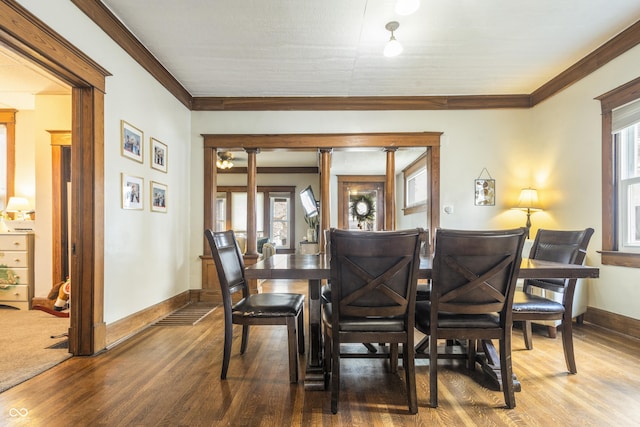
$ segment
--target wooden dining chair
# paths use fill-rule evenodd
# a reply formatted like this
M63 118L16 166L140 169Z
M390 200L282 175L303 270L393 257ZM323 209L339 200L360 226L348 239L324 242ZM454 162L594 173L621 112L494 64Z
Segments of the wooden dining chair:
M417 301L416 306L416 329L429 336L430 405L436 408L438 404L437 372L438 356L438 339L468 341L467 355L469 367L475 367L475 348L477 340L499 339L502 386L507 407L512 408L516 406L511 361L512 301L521 261L521 253L525 238L526 228L509 230L487 231L471 231L438 229L435 234L435 251L429 301Z
M571 374L577 373L572 336L572 321L573 303L577 279L550 279L528 279L524 281L522 291L516 291L513 306L513 321L522 321L525 346L530 351L533 347L531 325L531 321L561 320L562 341L567 368ZM537 233L529 255L530 259L553 261L568 264L583 264L590 239L594 232L593 228L572 231L539 229ZM560 301L553 298L553 294L560 295Z
M330 235L331 261L331 302L323 305L322 312L325 348L325 379L331 378L331 407L333 414L337 413L340 384L340 344L345 343L389 343L391 350L389 354L391 365L398 359L398 345L403 344L403 365L407 387L409 413L417 413L417 401L414 352L414 326L415 302L420 246L427 234L422 229L376 232L354 231L331 229Z
M291 383L296 383L298 379L298 360L297 353L304 354L304 295L292 293L268 293L250 294L248 286L244 273L245 268L243 259L233 231L214 232L207 228L205 235L209 243L216 268L220 284L224 310L225 329L224 334L224 350L221 374L221 380L226 378L232 348L233 324L242 325L242 337L240 354L244 354L247 347L250 325L287 325L288 336L289 377ZM234 304L231 295L240 292L242 298Z

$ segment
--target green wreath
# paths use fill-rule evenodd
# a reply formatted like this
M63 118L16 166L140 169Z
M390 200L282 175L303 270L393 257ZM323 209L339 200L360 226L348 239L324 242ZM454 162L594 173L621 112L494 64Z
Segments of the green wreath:
M359 222L368 222L373 221L375 212L375 205L374 200L371 195L363 194L364 195L357 196L352 199L351 210L351 215L353 219Z

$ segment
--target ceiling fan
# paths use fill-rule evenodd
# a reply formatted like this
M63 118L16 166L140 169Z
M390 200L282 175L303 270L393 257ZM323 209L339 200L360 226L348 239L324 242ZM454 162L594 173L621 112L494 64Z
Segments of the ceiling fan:
M233 166L233 162L234 158L233 153L229 152L231 151L228 151L224 152L219 152L217 153L218 159L216 163L216 166L220 169L231 169Z

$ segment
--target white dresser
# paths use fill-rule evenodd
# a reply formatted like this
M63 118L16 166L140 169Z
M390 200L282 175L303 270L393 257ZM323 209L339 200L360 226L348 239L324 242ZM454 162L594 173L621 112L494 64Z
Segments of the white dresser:
M34 292L34 234L21 232L0 233L0 305L10 306L25 310L30 310Z

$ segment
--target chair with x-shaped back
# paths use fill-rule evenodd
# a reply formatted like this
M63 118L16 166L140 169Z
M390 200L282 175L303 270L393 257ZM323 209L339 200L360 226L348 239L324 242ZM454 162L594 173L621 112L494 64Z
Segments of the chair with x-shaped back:
M322 311L325 347L325 374L331 377L331 406L333 414L337 413L340 383L340 343L389 343L391 350L389 355L391 366L397 360L399 343L403 346L403 366L406 378L409 412L417 413L417 402L414 351L414 330L416 287L420 258L419 249L427 234L422 229L370 232L331 229L330 234L331 264L331 302L324 304Z
M438 396L437 385L438 339L455 340L468 340L468 362L470 367L475 366L475 348L477 340L499 339L502 386L507 407L515 408L515 400L511 361L512 302L521 260L521 253L525 238L525 228L509 230L475 231L438 229L435 234L435 251L432 274L431 291L428 301L418 301L416 309L416 328L429 337L430 405L437 408Z

